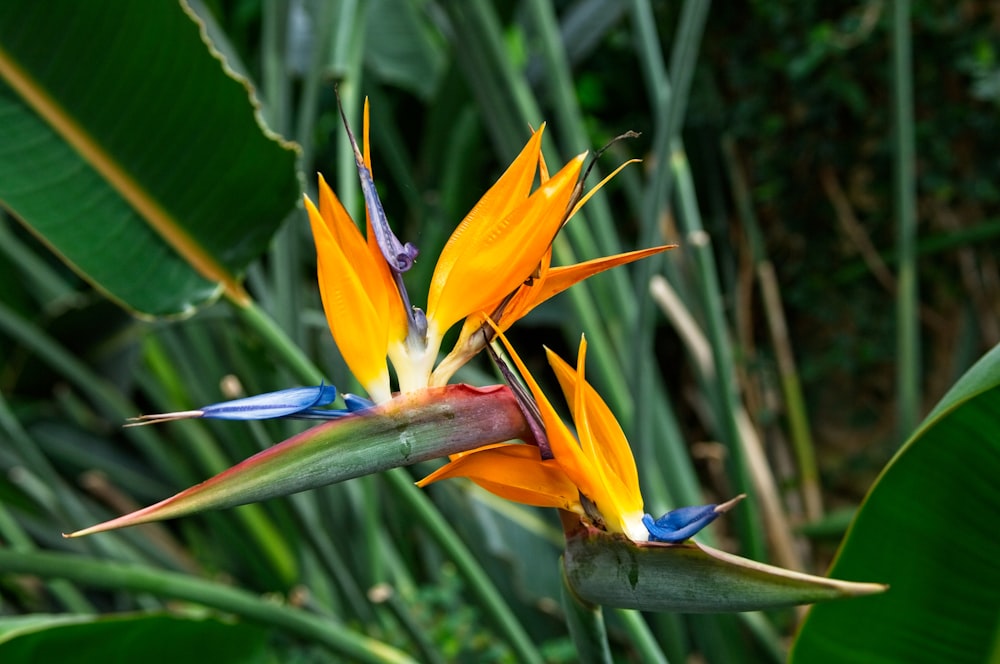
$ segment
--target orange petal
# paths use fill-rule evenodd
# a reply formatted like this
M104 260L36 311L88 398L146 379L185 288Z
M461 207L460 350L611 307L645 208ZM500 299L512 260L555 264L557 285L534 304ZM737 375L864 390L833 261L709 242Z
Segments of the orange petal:
M577 283L599 273L617 266L630 263L641 259L676 247L676 245L665 245L657 247L623 253L591 260L568 266L551 268L543 273L543 278L534 280L531 284L524 284L505 309L501 318L500 328L505 330L540 304Z
M568 428L559 416L504 335L498 331L498 335L514 362L522 378L534 397L539 409L552 452L559 465L572 482L589 498L594 499L600 494L599 476L591 461L584 453Z
M534 178L544 129L544 125L536 131L517 157L497 181L476 204L454 231L442 251L435 267L428 295L428 311L436 309L438 299L448 280L455 263L471 253L480 242L480 236L504 218L528 197Z
M642 507L637 470L631 449L622 429L608 406L582 375L586 348L586 340L582 338L577 371L550 350L546 349L549 362L571 407L583 447L591 456L598 468L604 470L602 474L604 483L620 506L627 511L633 511Z
M384 293L380 293L381 283L377 276L369 254L364 251L364 240L340 203L321 179L320 184L321 204L328 214L325 218L307 197L305 203L316 244L320 293L329 326L335 341L351 371L375 401L384 401L391 397L388 371L385 359L388 345L387 300ZM363 252L356 253L359 246Z
M422 487L439 480L456 477L467 477L489 491L503 498L521 503L543 507L552 507L580 511L578 490L554 460L543 461L540 456L539 449L533 445L502 443L485 447L465 454L416 483Z
M463 249L451 262L446 279L441 281L436 269L428 301L428 319L433 320L442 332L459 320L476 312L490 313L489 308L514 290L530 276L547 250L561 225L572 190L576 183L583 160L580 154L503 219L483 219L484 226L477 231L474 242L455 243Z

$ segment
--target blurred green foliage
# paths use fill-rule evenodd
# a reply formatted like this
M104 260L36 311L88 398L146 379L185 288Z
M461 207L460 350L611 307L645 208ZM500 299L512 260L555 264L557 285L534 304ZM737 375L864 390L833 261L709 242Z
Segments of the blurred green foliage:
M250 324L221 302L184 321L138 321L104 299L7 214L0 222L0 469L0 508L4 548L47 549L142 564L248 590L284 616L305 607L341 630L363 634L424 659L446 661L574 660L557 602L558 533L551 514L500 508L465 486L444 485L427 492L497 588L485 591L459 569L395 480L380 476L266 504L68 544L58 533L161 498L299 430L287 422L240 424L201 422L123 433L119 423L130 413L191 407L230 395L279 389L303 381ZM813 433L826 507L855 507L900 442L894 424L894 250L888 2L715 3L703 28L680 137L715 264L740 393L765 445L784 511L792 522L806 523L787 433L775 351L752 272L751 246L730 173L743 174L766 254L775 269ZM636 15L648 8L665 61L677 43L685 4L575 0L538 4L558 19L566 71L553 71L543 49L555 42L526 2L464 3L459 0L300 1L207 0L194 10L213 19L217 44L252 81L270 127L303 146L299 170L307 193L322 171L351 210L361 210L332 90L337 82L354 119L363 94L371 99L374 172L385 207L399 235L434 257L456 224L505 165L532 123L549 121L548 165L632 129L644 135L614 146L599 164L604 173L629 156L646 158L614 180L566 234L577 258L593 258L608 238L631 249L650 225L684 245L663 269L702 328L708 321L681 207L660 199L655 218L642 211L652 178L670 165L656 149L658 89L647 82ZM929 408L976 358L1000 340L1000 211L998 15L991 3L926 1L912 6L924 401ZM744 479L734 473L712 385L670 322L657 312L648 349L638 342L635 305L620 298L638 272L622 270L622 276L599 276L584 291L600 329L588 325L585 296L565 294L518 325L511 335L534 369L542 366L541 343L565 352L585 330L607 354L590 376L624 421L640 459L651 511L685 501L673 472L708 498L731 495ZM794 616L650 616L608 612L615 657L627 662L661 652L674 662L699 654L711 662L778 661ZM308 224L295 212L271 247L247 272L246 287L295 343L341 388L355 390L328 334L319 304ZM2 576L0 618L26 613L161 610L167 603L139 586L93 590L38 577ZM330 643L291 619L269 639L280 661L328 661ZM794 541L809 572L823 572L833 550L828 539ZM495 591L537 650L527 652L484 597ZM629 368L633 351L656 377L656 392L638 392ZM653 437L625 412L640 401L658 412ZM717 537L732 549L752 547L737 526L720 524ZM674 412L683 464L664 453ZM484 362L459 377L478 384L493 380ZM426 284L433 261L422 261L407 279ZM390 598L371 602L368 590L389 583ZM558 92L558 75L571 77L571 97ZM579 117L582 135L575 137L569 119ZM513 86L498 61L516 73Z

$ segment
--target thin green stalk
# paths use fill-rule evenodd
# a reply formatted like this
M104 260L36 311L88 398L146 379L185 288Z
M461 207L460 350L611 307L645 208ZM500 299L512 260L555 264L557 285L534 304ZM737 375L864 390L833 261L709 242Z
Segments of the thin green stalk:
M31 555L39 550L30 538L7 508L0 502L0 538L8 550ZM68 612L77 613L93 613L96 609L77 588L63 579L52 579L45 583L46 587Z
M486 574L466 545L460 539L426 494L418 489L404 469L395 468L385 474L391 488L396 491L401 503L408 505L421 521L425 529L450 558L469 585L470 589L479 599L487 613L491 615L497 626L507 637L519 661L542 663L542 657L529 636L510 609L492 581Z
M125 399L115 387L94 373L76 357L36 326L24 320L0 301L0 330L35 353L39 359L65 378L84 394L110 419L121 421L136 413L137 409ZM39 451L31 451L35 444L28 436L15 433L11 438L26 456L32 471L38 473L59 499L60 511L58 515L70 529L99 519L65 483ZM166 447L153 431L134 427L125 433L143 451L166 468L178 468L164 451ZM107 556L125 560L138 560L142 557L121 537L112 536L77 545L91 547ZM4 419L8 424L13 423L15 428L8 427L8 431L21 431L13 417ZM183 478L190 483L194 478Z
M528 2L525 6L537 33L545 68L545 75L542 85L556 114L556 130L566 148L575 151L587 146L588 137L584 124L584 119L572 81L572 74L552 2ZM594 232L592 243L594 251L606 254L620 253L622 249L620 238L613 223L610 208L605 197L596 197L588 204L587 214ZM625 307L625 313L634 313L634 301L630 298L623 298L616 305ZM591 186L600 181L601 175L596 167L590 178ZM619 279L621 289L627 288L627 279ZM592 240L589 236L581 239Z
M682 153L676 153L671 163L677 183L677 198L688 246L697 275L696 284L706 320L706 334L710 343L715 371L714 381L717 409L716 417L720 434L727 446L734 492L753 494L750 471L744 451L743 439L736 416L741 408L733 368L734 360L710 238L702 227L689 166ZM757 505L754 500L749 500L733 515L739 525L739 531L749 557L759 560L766 559L766 550L759 527L760 521Z
M332 37L337 18L338 3L328 1L310 5L313 10L312 23L314 27L313 46L308 69L303 78L298 103L294 134L301 150L300 164L307 174L311 174L315 142L314 133L319 107L320 90L329 83L328 74L328 61Z
M289 21L291 3L287 0L265 0L262 7L262 27L261 48L262 70L262 92L265 102L265 117L271 129L284 136L292 136L291 85L287 61ZM271 284L269 304L274 308L272 313L292 338L301 344L302 330L298 314L302 307L302 296L297 279L299 274L297 268L302 263L298 229L291 223L285 223L276 233L269 252L271 270L269 274ZM290 215L291 219L299 219L301 215L297 210Z
M706 0L685 0L676 30L669 77L664 66L650 4L647 0L632 0L632 22L638 38L637 52L656 120L652 148L653 162L658 165L646 186L640 225L640 246L650 246L660 240L660 220L662 212L669 204L672 185L671 153L679 143L678 136L683 123L689 90L710 2ZM655 364L645 359L654 356L654 308L647 291L652 275L672 264L669 259L654 256L637 265L634 292L639 305L634 336L632 361L625 366L635 392L637 404L636 417L631 426L641 456L649 456L656 436L654 410L657 405L644 400L643 396L655 392Z
M613 661L604 621L602 608L579 597L571 586L565 572L564 560L560 556L559 565L562 580L561 589L562 601L569 633L574 643L578 661L587 664L609 664Z
M264 114L269 126L277 132L288 135L289 117L290 83L287 75L286 56L289 9L289 0L264 0L262 7L262 24L261 47L262 74L261 85L264 102Z
M775 352L784 400L789 433L799 470L801 490L807 518L812 521L821 519L823 512L819 473L808 415L785 319L775 267L767 255L766 247L752 206L749 188L739 167L735 145L730 135L722 139L722 150L737 211L747 234L765 309L765 316Z
M897 361L896 367L898 410L898 440L903 442L918 425L920 413L921 381L916 242L917 235L915 163L916 157L913 111L912 53L909 0L895 0L893 4L892 25L892 79L894 103L894 185L898 254L899 258L896 307Z
M46 578L59 578L94 587L145 593L198 603L272 627L279 627L297 636L320 643L354 661L378 664L414 662L409 656L381 642L356 633L340 624L241 589L231 587L189 575L159 570L137 565L110 562L77 555L42 552L23 553L0 549L0 569L6 573L31 574Z
M645 663L662 664L669 664L667 657L657 642L656 638L643 618L642 614L638 611L622 609L616 609L615 611L630 637L630 644L639 653L639 660Z

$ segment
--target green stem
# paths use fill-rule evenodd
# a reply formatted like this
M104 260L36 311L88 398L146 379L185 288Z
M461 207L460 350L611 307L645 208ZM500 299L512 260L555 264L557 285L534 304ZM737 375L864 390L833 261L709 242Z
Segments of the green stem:
M383 643L356 633L342 625L298 609L263 598L253 593L183 574L59 553L35 552L25 554L0 548L0 569L6 573L31 574L46 578L63 579L94 587L141 592L198 603L266 625L280 627L295 635L320 643L354 661L377 664L414 662L409 656Z
M450 558L499 628L507 637L520 662L542 662L542 658L531 639L508 606L496 586L485 573L470 551L423 491L417 488L406 471L396 467L385 474L392 489L396 491L401 502L409 506L427 531Z
M894 185L897 221L897 243L899 259L896 308L897 348L898 433L900 442L904 441L918 424L920 409L920 349L918 307L916 247L917 228L916 207L915 145L913 112L912 51L910 28L910 0L895 0L893 4L892 27L892 76L894 99L894 112L895 172Z
M715 374L706 381L714 386L715 416L720 435L726 443L731 466L734 492L754 494L737 415L741 408L733 369L734 360L710 238L702 226L689 165L682 152L676 152L671 163L677 183L677 197L685 234L697 277L695 281L706 320L706 332L711 348ZM748 500L735 515L740 527L741 540L745 545L749 557L760 560L765 559L766 551L759 527L760 521L755 500Z
M562 582L561 593L568 629L575 646L578 661L587 664L609 664L613 662L604 621L602 607L588 602L577 595L571 586L566 575L564 560L560 556L559 565Z
M619 609L615 611L629 634L631 646L639 653L639 660L645 663L662 664L669 664L668 660L657 642L655 637L640 612L633 610Z
M676 29L669 77L666 71L650 3L646 0L634 0L631 4L632 21L637 37L637 52L649 96L653 103L652 113L655 121L651 160L658 165L645 189L641 213L640 246L651 246L661 240L660 221L662 212L669 206L673 180L671 153L679 144L678 136L683 123L689 89L697 59L698 50L710 2L706 0L687 0L683 6L680 21ZM633 387L636 403L636 416L630 427L642 458L651 456L653 442L656 438L657 417L654 412L658 405L645 397L657 391L656 363L646 360L654 355L655 316L654 307L647 290L653 275L671 267L673 260L655 256L641 262L636 268L634 288L638 309L633 337L631 360L624 365Z
M34 543L7 508L0 502L0 538L11 551L32 555L38 550ZM78 613L93 613L95 609L82 593L73 585L62 579L55 579L45 582L48 589L62 604L69 612Z
M779 372L789 432L800 475L801 490L807 518L811 521L821 519L823 511L819 474L808 414L784 314L776 271L767 254L765 243L754 212L748 185L740 168L733 139L727 135L722 141L722 150L737 211L748 237L751 253L764 306L765 314Z

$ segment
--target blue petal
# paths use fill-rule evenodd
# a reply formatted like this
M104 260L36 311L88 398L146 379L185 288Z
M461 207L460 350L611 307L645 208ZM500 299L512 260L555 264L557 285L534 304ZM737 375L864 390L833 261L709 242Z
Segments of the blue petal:
M342 396L347 409L339 409L335 410L327 409L310 408L290 415L290 417L298 419L318 419L322 420L335 419L354 414L372 407L375 405L371 400L355 395L346 393Z
M711 505L683 507L671 511L654 521L650 514L643 515L643 522L649 532L649 541L675 543L681 542L693 536L717 518L722 512L717 510L718 505Z
M201 417L217 419L238 420L254 420L284 417L297 414L315 407L328 405L336 399L337 391L333 385L321 385L314 387L306 387L292 388L231 401L214 404L201 408Z
M360 396L348 393L344 393L343 397L347 410L351 413L358 412L374 406L374 402L370 400Z

